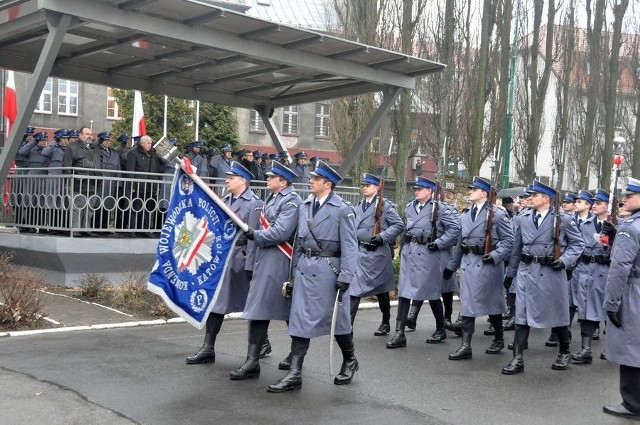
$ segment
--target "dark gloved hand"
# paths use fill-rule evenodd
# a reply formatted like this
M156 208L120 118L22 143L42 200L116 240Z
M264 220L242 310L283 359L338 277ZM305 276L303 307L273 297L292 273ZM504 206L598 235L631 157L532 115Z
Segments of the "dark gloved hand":
M348 282L345 282L337 281L335 285L335 286L338 291L338 301L342 303L342 298L344 294L348 289L350 285Z
M505 276L503 281L503 285L507 291L508 291L512 284L513 278L508 276Z
M572 279L572 270L567 269L566 272L568 282L569 281Z
M250 228L248 228L248 230L244 232L245 235L248 240L254 240L254 229Z
M442 276L444 280L450 280L453 275L454 273L455 272L447 268L446 267L443 271L443 275Z
M488 264L495 264L495 262L493 258L490 254L487 254L482 257L482 262Z
M601 230L601 234L609 236L609 243L611 244L616 236L617 230L615 225L609 221L603 221L602 223Z
M436 242L432 242L427 245L427 246L430 251L437 251L439 248Z
M249 270L245 270L245 272L246 276L249 281L252 279L253 273L253 272Z
M381 246L384 242L381 236L379 235L374 235L376 236L372 236L370 240L370 243L376 246Z
M560 260L555 260L551 265L551 267L552 269L557 271L565 269L565 264Z
M610 323L612 323L616 328L620 328L622 325L620 318L620 314L619 310L618 312L607 311L607 315Z

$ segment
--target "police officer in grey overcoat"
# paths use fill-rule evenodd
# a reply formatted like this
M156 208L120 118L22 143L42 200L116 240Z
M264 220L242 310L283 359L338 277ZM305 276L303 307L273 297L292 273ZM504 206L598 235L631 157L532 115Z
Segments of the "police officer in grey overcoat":
M513 349L513 361L502 369L503 374L511 375L524 371L523 351L531 326L538 328L552 328L559 339L559 353L551 368L555 370L565 370L570 362L569 293L566 269L577 261L584 248L584 241L572 216L563 213L550 201L556 197L556 190L536 180L530 190L532 194L530 200L531 210L517 217L517 225L514 237L514 247L507 274L511 278L517 274L516 288L516 325ZM559 241L562 254L556 259L554 255L556 226L559 226Z
M507 212L493 204L491 196L494 191L489 180L475 176L469 187L468 197L472 207L461 215L461 234L446 271L449 274L460 268L460 312L462 324L462 345L454 352L449 355L450 360L470 359L472 355L471 341L475 325L475 318L488 315L495 332L494 341L486 350L486 354L498 354L504 347L502 315L507 309L503 293L503 280L505 272L505 260L509 259L513 246L513 231ZM492 213L490 228L492 244L485 255L488 221Z
M585 242L585 248L573 272L572 285L575 284L573 295L573 301L577 308L581 332L581 350L577 353L572 355L572 364L592 364L592 353L591 346L596 326L601 320L606 320L606 313L602 307L607 276L609 272L611 246L615 237L615 230L610 222L604 225L608 218L608 209L610 194L602 189L598 189L592 199L591 213L582 222L580 214L576 217L579 229ZM579 191L577 203L583 204L582 198L590 193L586 191Z
M197 168L197 174L201 177L209 177L209 169L207 157L202 152L204 145L202 141L197 140L190 143L187 147L187 152L185 156L187 158L191 161L191 164Z
M121 164L118 152L110 147L111 141L109 132L102 132L97 135L98 145L96 148L100 156L100 169L109 171L102 171L104 178L100 194L101 204L94 214L94 222L96 228L105 229L109 227L110 218L115 215L115 209L117 201L120 174L116 172L121 170Z
M58 129L54 134L54 142L49 144L42 151L42 155L49 158L48 173L51 177L47 179L46 185L47 201L47 206L51 211L51 219L48 224L54 227L68 227L68 208L70 204L68 197L67 185L65 180L62 176L62 170L61 170L64 153L69 144L69 130L65 129ZM53 230L49 233L55 233L64 232L64 230Z
M210 362L215 362L215 341L221 327L225 314L243 311L249 290L249 284L252 276L255 258L256 248L254 241L250 240L243 234L237 238L230 254L230 259L215 302L209 314L206 324L206 329L203 346L194 355L186 358L185 363L190 364L198 364ZM244 167L239 163L233 162L225 183L228 192L223 200L237 216L251 228L258 228L260 215L263 208L263 203L248 186L254 176Z
M612 250L611 262L605 290L603 307L606 311L608 319L606 346L607 359L619 364L620 390L622 401L620 405L602 407L604 412L616 416L640 419L640 179L630 178L623 193L623 209L632 214L619 225Z
M427 339L427 343L440 343L446 339L446 335L443 305L440 299L444 280L451 279L453 273L447 274L445 270L450 258L450 249L457 243L461 229L459 216L454 206L434 199L437 183L425 177L417 177L414 186L415 200L407 204L405 208L406 223L403 246L401 250L399 282L398 287L398 308L395 334L385 345L391 349L406 346L405 327L411 300L428 300L436 321L436 331ZM434 233L432 216L436 212Z
M28 200L28 208L27 206L29 224L40 226L46 225L45 209L46 205L46 179L33 177L30 177L23 186L23 195L25 200ZM41 154L48 143L48 135L44 132L38 132L33 135L33 140L27 143L19 149L18 153L26 157L27 174L31 176L46 175L49 162L49 158Z
M320 162L314 171L310 173L310 195L299 208L297 237L294 260L295 272L289 327L289 334L292 339L291 349L292 355L289 373L276 383L269 386L268 392L281 392L302 388L302 364L312 338L330 334L333 310L337 308L337 320L335 330L335 339L343 353L343 362L339 373L334 380L334 384L341 385L350 383L359 366L355 356L348 298L338 305L335 300L349 295L349 286L355 276L357 244L354 209L332 190L342 180L341 176L324 162Z
M308 158L306 152L300 151L293 156L294 160L294 164L293 169L298 175L294 183L308 183L310 175L309 173L310 171L308 163Z
M302 201L300 197L294 190L292 183L296 176L294 172L282 164L276 163L267 176L267 188L272 192L266 201L260 227L256 229L250 228L246 235L249 240L254 240L256 247L255 260L250 288L242 317L249 320L249 332L247 356L245 363L231 373L230 378L235 381L258 376L260 372L259 359L262 351L266 354L264 346L268 341L267 337L270 320L288 321L292 300L282 295L282 284L289 279L292 252L291 251L294 236L298 222L298 209ZM268 351L271 351L269 343Z
M227 145L220 149L220 155L217 156L210 160L209 166L211 170L215 170L215 174L209 177L222 178L226 177L226 172L230 171L232 159L232 155L233 151L232 147Z
M355 208L356 216L356 228L359 247L357 254L357 266L356 273L350 287L351 309L351 321L353 326L361 298L376 294L382 315L382 322L373 335L377 336L384 336L390 332L390 302L389 293L394 287L394 273L392 261L392 249L391 245L395 245L396 238L404 231L404 224L392 202L379 196L381 181L380 177L368 173L364 173L360 182L364 199L360 201ZM379 220L379 233L374 232L376 225L376 212L380 202L382 202Z

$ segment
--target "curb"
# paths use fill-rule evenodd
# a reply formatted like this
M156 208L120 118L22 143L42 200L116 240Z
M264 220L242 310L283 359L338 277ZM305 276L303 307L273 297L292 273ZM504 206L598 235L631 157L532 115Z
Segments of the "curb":
M7 337L16 337L65 332L125 328L185 323L187 322L182 318L176 317L177 318L126 322L118 323L73 326L35 330L18 331L0 332L0 338ZM359 305L359 310L378 309L378 302L366 302ZM225 315L225 320L242 320L242 313L238 312ZM397 300L390 303L391 306L397 306L398 302ZM114 311L128 316L132 315L115 310ZM105 307L100 304L90 303L100 307ZM453 300L459 300L459 296L454 296Z

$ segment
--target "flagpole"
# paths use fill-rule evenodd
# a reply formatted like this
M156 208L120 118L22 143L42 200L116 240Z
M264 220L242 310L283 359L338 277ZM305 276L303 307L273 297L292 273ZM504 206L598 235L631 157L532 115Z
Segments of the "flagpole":
M200 102L198 99L196 102L196 108L195 127L195 139L193 140L199 140L199 118L200 106Z
M168 97L169 96L165 95L164 100L164 113L163 132L163 136L166 137L167 137L167 113L168 101Z

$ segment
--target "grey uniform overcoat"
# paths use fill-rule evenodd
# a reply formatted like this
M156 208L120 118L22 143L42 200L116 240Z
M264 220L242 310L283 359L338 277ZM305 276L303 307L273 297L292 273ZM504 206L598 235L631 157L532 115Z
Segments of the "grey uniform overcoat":
M294 266L296 267L289 327L289 335L306 338L311 338L330 334L331 319L337 292L336 281L352 283L356 268L357 241L355 227L355 213L353 207L344 202L340 196L332 191L314 217L311 213L311 207L316 198L311 196L304 201L299 210L298 221L298 235L295 249ZM351 333L349 290L344 295L344 301L339 307L335 334L339 335ZM306 256L305 250L318 250L318 246L309 230L308 217L315 235L321 243L324 250L339 253L339 257ZM332 268L339 272L337 276Z
M231 161L228 161L220 155L215 157L210 161L209 165L211 169L215 170L215 175L211 175L210 177L221 178L227 178L226 172L231 171Z
M420 238L423 243L415 241L404 243L401 252L398 296L415 300L435 300L440 298L443 285L442 273L448 264L451 255L450 250L457 242L460 234L461 228L459 215L452 205L440 202L439 210L436 222L437 238L435 242L440 249L436 251L430 251L427 246L428 241L432 228L431 216L432 212L432 201L427 202L420 212L416 211L415 202L411 201L405 208L405 213L407 222L405 234Z
M629 218L619 225L617 235L613 245L611 263L605 290L605 297L603 306L606 311L619 312L622 328L617 328L610 323L607 327L606 344L606 355L608 360L623 365L639 368L640 364L640 210L635 210Z
M48 166L49 162L49 158L41 154L44 148L38 145L36 141L31 141L20 148L18 153L25 155L27 158L28 175L46 175ZM30 178L23 186L23 192L25 196L30 197L32 207L45 207L46 203L46 179Z
M103 207L110 210L114 208L117 202L119 179L119 173L113 172L107 172L103 174L105 178L102 185L101 192L101 196ZM95 148L100 154L101 163L100 168L105 170L116 171L120 171L121 169L120 157L118 152L112 149L107 149L100 147Z
M245 271L252 271L255 258L255 241L247 240L244 235L240 235L237 239L230 255L228 268L222 281L218 296L211 311L220 314L243 312L249 289L249 282ZM259 218L264 203L248 188L231 204L231 193L226 195L223 200L238 217L252 228L258 228Z
M361 245L357 252L357 266L356 273L350 287L350 295L358 297L363 297L388 292L394 288L394 275L391 251L389 247L404 230L404 224L391 201L384 199L382 209L380 235L384 243L372 251ZM355 208L356 217L355 217L357 237L359 242L369 242L373 234L375 223L375 213L378 202L377 196L367 209L363 211L364 199Z
M607 276L609 271L609 265L592 262L586 263L579 259L573 271L571 283L572 295L573 304L578 308L578 318L581 320L600 321L606 319L606 313L602 307ZM595 238L596 232L595 223L597 219L595 216L590 214L584 222L577 224L585 243L585 248L582 255L597 256L610 255L610 246L602 244L600 241Z
M569 325L569 291L566 270L554 270L548 266L543 266L538 263L527 264L521 261L522 254L537 256L553 256L554 249L553 226L555 214L552 206L539 227L535 227L533 220L533 211L528 211L515 218L517 225L514 237L514 249L509 265L508 275L512 277L517 273L516 290L516 324L527 325L537 328L549 328ZM584 242L573 217L565 213L561 213L560 235L561 249L562 254L559 259L563 262L566 268L572 266L578 259L584 248Z
M185 156L187 158L191 161L191 164L197 168L197 174L201 177L209 177L209 172L208 161L206 157L201 154L197 154L193 151L189 151Z
M62 198L67 194L66 185L61 170L65 149L56 142L54 142L46 146L42 151L42 155L49 158L49 165L48 176L60 176L48 178L46 183L47 205L48 208L60 208L64 205L69 206L69 201Z
M262 224L254 234L254 241L257 248L253 270L253 275L244 311L243 318L253 320L288 320L291 306L291 299L283 296L281 292L283 283L289 278L290 260L280 249L278 245L284 242L292 242L298 222L298 209L302 201L299 195L294 190L292 186L286 188L279 193L268 198L264 208L264 215L269 224L269 228L263 230Z
M460 298L461 302L460 315L468 317L477 317L488 315L502 314L507 310L503 293L503 282L505 271L505 260L509 259L512 251L514 238L511 224L507 212L493 205L493 217L491 229L493 244L493 248L489 254L494 259L494 264L482 262L482 254L469 253L463 254L462 246L483 247L485 243L487 216L487 202L478 212L473 222L470 209L461 215L461 234L448 267L451 271L460 267Z

